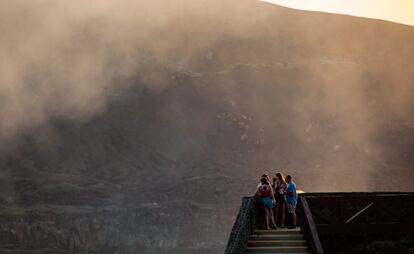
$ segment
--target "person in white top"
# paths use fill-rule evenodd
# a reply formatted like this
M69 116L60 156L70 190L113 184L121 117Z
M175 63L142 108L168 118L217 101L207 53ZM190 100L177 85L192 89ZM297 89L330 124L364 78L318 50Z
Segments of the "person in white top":
M262 175L261 178L266 178L270 183L270 181L269 177L267 173L266 173ZM257 184L257 189L261 187L262 183L263 182L259 182L258 186Z
M268 180L264 177L262 178L261 179L261 185L257 190L255 194L256 197L260 197L261 204L262 204L265 211L265 215L266 229L268 230L272 228L272 229L276 229L276 225L274 219L273 210L274 204L275 206L275 201L273 189L271 185ZM271 221L271 226L270 224Z

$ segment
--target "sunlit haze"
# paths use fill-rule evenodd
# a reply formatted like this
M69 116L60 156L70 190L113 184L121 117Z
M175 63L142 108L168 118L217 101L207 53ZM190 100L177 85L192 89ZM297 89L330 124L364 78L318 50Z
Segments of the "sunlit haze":
M410 25L414 25L414 0L363 0L365 1L357 0L264 0L265 2L269 2L288 7L293 8L306 10L319 11L333 13L347 14L350 15L385 20Z

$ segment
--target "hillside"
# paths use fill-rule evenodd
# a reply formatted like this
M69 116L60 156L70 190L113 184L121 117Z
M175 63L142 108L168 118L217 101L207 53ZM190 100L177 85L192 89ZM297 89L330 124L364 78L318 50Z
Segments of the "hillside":
M28 110L10 131L3 128L0 162L0 253L219 253L223 251L242 196L252 193L261 174L265 171L271 173L281 170L294 176L299 188L308 191L413 191L414 161L414 28L387 22L344 16L294 10L255 1L212 1L207 5L201 1L177 0L172 4L160 8L161 2L116 7L114 19L103 16L80 21L74 25L77 31L63 38L71 42L58 52L65 52L64 58L46 57L32 63L23 80L31 85L27 103L21 109ZM70 99L76 95L69 89L52 93L53 85L67 82L72 69L82 68L83 55L89 55L86 66L103 66L98 78L91 74L80 76L89 80L75 89L89 94ZM37 95L42 103L42 121L34 121L34 99ZM90 80L105 83L96 98ZM97 49L104 52L105 65L94 53ZM61 62L64 75L53 66ZM10 111L1 111L4 120ZM27 18L37 20L39 13ZM126 11L118 17L116 11ZM0 39L0 47L7 45Z

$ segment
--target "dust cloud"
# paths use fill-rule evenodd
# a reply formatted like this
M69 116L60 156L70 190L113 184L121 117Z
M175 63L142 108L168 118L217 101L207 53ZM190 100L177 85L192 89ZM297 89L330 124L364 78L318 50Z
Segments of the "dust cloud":
M3 136L13 134L16 130L38 126L46 123L50 117L63 116L79 120L87 118L103 109L108 98L107 93L115 80L124 78L131 73L130 68L134 68L136 60L135 43L140 38L120 31L116 27L122 27L120 13L115 9L121 5L102 1L97 4L90 2L74 1L70 3L62 1L2 1L1 6L1 39L0 43L1 67L1 132ZM116 10L111 20L109 10Z
M209 35L194 40L184 50L181 44L186 42L179 33L184 33L195 24L190 23L191 15L197 16L197 12L192 12L196 6L200 15L210 15L219 16L219 13L214 14L214 9L220 8L218 3L208 4L201 1L178 1L174 2L154 1L130 1L126 0L116 1L58 1L39 0L35 1L1 1L1 39L0 43L1 65L1 132L3 136L12 134L18 129L36 126L46 123L49 118L59 116L81 120L87 119L92 115L104 110L111 89L117 89L126 82L120 82L132 76L139 70L139 63L148 56L164 64L173 61L176 65L188 63L193 53L213 42L217 37L209 39ZM151 88L160 90L165 81L157 77L157 72L153 73L150 65L146 71L146 78L152 80ZM205 31L210 34L218 31Z
M273 93L286 95L278 97L277 105L289 105L289 117L283 124L289 125L293 136L307 144L317 141L322 152L313 166L322 167L325 161L330 165L345 165L351 171L349 161L356 156L364 156L359 161L365 165L354 165L371 173L379 159L386 156L380 136L386 127L396 121L401 125L411 126L413 109L412 60L412 46L413 33L410 27L400 26L399 30L382 33L389 23L373 27L349 25L344 17L338 16L340 31L335 31L334 25L327 24L320 30L307 29L307 16L298 12L288 16L279 9L251 1L235 2L176 1L172 2L154 1L55 1L40 0L36 1L2 1L0 10L1 22L0 54L2 58L0 72L1 115L0 132L3 140L20 132L47 125L50 118L63 118L83 122L103 112L116 91L138 83L128 81L139 76L147 88L161 92L171 83L170 76L160 74L163 69L197 78L209 75L230 75L224 82L209 89L230 89L228 83L238 82L237 70L243 67L274 68L278 72L295 68L294 79L282 81L293 83L283 88L275 76L257 74L251 83L274 81ZM252 95L245 99L258 110L254 116L269 127L279 121L268 105ZM337 170L325 170L326 177L335 177ZM296 160L306 161L313 156L304 154ZM322 15L313 23L331 19ZM228 17L227 10L232 10L234 16ZM232 43L240 45L235 49L230 49ZM333 43L335 36L341 44ZM398 45L392 44L396 38ZM323 117L327 122L322 125Z

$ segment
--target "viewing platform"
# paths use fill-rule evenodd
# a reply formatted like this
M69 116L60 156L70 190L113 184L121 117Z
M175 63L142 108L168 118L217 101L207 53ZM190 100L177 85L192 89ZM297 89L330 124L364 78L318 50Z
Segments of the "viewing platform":
M334 253L401 253L414 254L414 192L355 192L351 193L303 193L299 194L297 211L299 229L285 229L263 230L263 211L257 199L253 197L244 197L226 247L225 254L262 253L309 253L313 254Z

